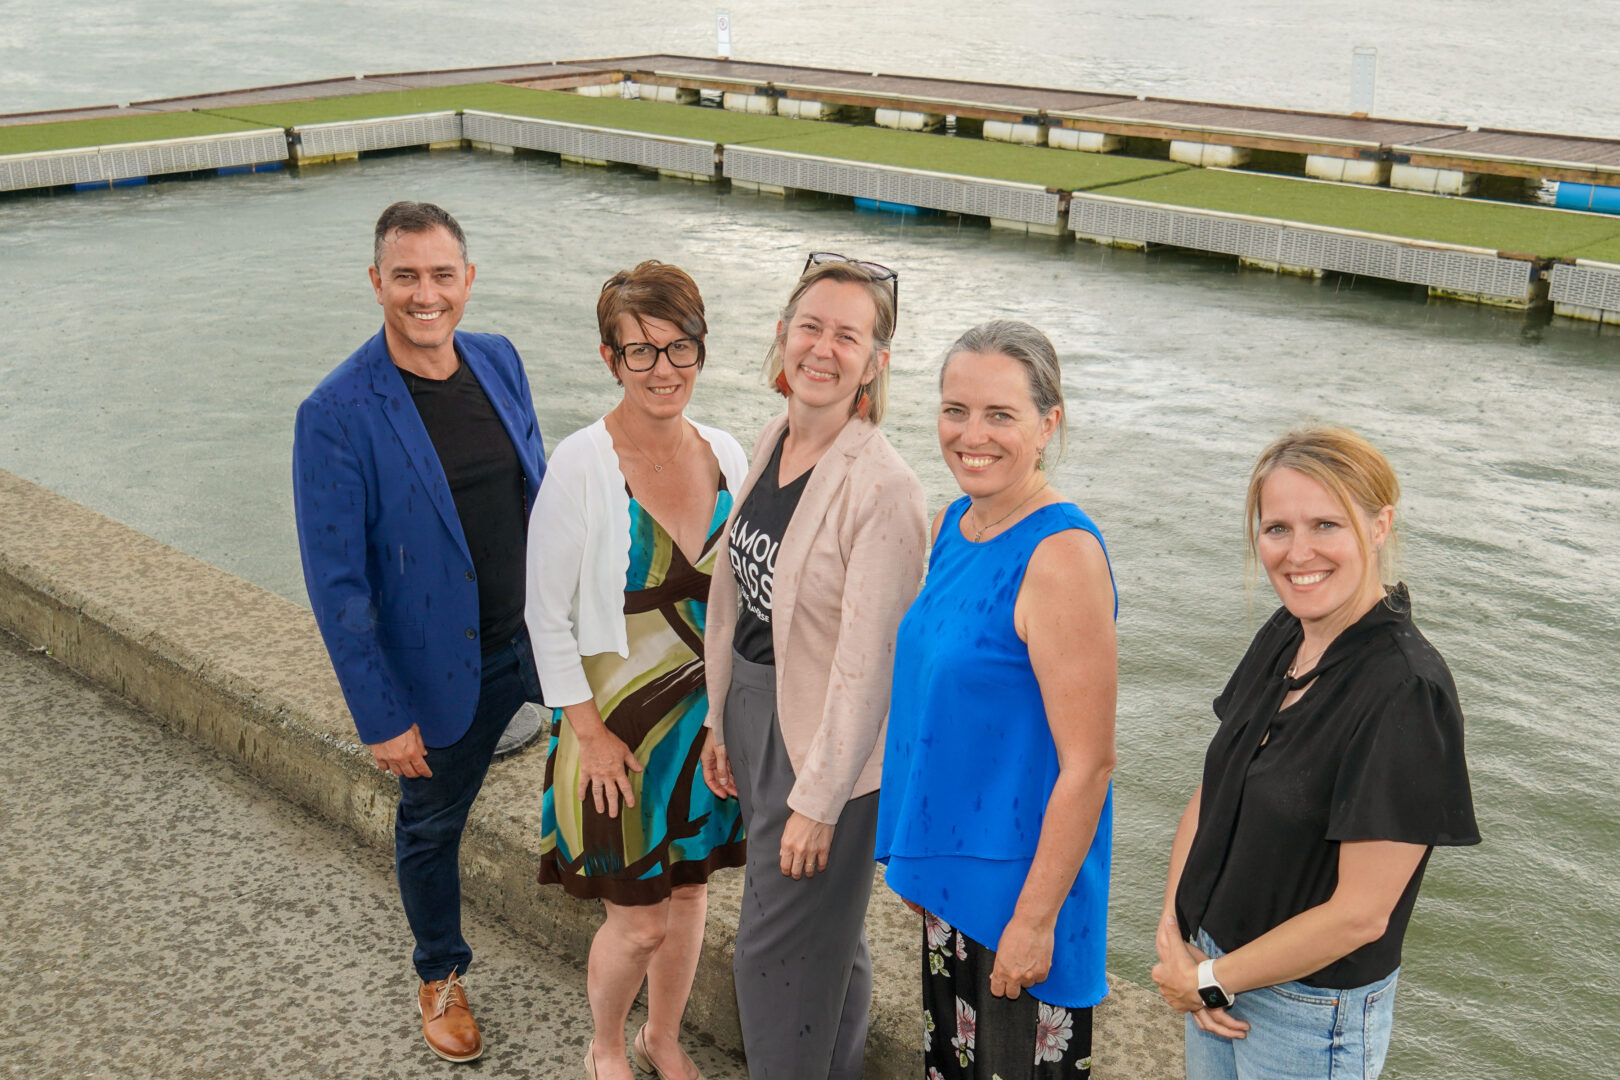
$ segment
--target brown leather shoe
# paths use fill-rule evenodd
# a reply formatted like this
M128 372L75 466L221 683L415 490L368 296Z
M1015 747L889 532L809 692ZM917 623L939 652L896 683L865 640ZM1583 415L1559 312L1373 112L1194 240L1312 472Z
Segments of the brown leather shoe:
M446 979L422 983L419 988L418 1003L422 1021L424 1038L430 1048L440 1057L453 1062L470 1061L480 1057L483 1047L479 1030L468 1003L464 984L453 970Z

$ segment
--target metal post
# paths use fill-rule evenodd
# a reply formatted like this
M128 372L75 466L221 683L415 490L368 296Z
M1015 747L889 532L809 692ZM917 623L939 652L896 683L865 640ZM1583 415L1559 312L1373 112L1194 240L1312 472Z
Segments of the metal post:
M717 47L717 58L722 59L731 59L731 19L728 11L718 11L716 15Z
M1353 114L1365 116L1372 113L1374 106L1378 50L1371 46L1356 46L1353 51L1351 90L1351 110Z

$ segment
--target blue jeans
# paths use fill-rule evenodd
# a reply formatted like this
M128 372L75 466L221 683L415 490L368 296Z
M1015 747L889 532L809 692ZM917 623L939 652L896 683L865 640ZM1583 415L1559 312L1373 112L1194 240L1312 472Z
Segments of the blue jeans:
M396 871L405 912L416 941L412 962L423 981L443 979L453 970L465 972L473 954L461 932L461 892L459 874L459 845L467 817L490 765L495 746L508 723L525 701L540 700L538 678L526 628L509 642L483 656L480 695L471 724L460 740L450 746L427 748L426 758L431 778L399 778L400 797L396 813L395 836Z
M1294 981L1239 993L1229 1014L1252 1025L1245 1038L1232 1040L1200 1030L1189 1013L1186 1020L1185 1064L1187 1080L1375 1080L1381 1072L1390 1040L1394 1000L1399 969L1379 981L1348 990L1322 989ZM1224 954L1201 928L1193 942L1212 958Z

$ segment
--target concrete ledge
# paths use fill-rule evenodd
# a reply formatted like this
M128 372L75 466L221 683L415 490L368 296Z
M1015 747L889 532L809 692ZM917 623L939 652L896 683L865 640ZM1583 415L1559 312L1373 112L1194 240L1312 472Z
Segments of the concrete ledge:
M391 850L394 785L378 772L358 742L309 611L0 469L0 626L148 711L163 723L208 744L296 802ZM599 908L536 885L544 756L533 750L494 767L470 819L461 857L467 898L548 947L583 958L599 920ZM920 927L880 880L867 919L876 975L866 1071L868 1077L913 1078L921 1074L918 965ZM1115 991L1097 1011L1094 1044L1098 1078L1170 1079L1181 1075L1180 1024L1149 992L1110 978ZM732 870L713 879L704 953L686 1019L690 1027L719 1045L740 1052L731 963L741 873ZM403 978L409 936L401 913L397 924Z

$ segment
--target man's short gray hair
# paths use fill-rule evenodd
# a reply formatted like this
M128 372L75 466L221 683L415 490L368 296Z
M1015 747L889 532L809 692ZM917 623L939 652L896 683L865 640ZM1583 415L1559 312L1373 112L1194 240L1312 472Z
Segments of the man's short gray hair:
M436 228L445 228L457 242L463 262L467 261L466 241L461 227L454 217L437 205L425 202L399 201L387 207L377 221L374 236L374 265L380 269L386 241L396 231L411 234L428 232Z

